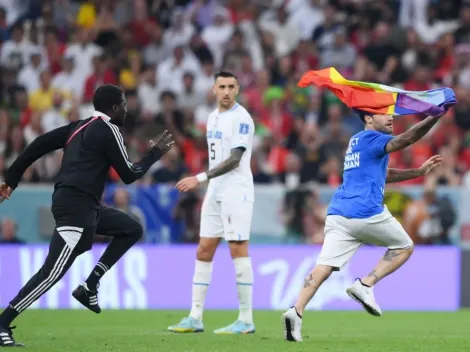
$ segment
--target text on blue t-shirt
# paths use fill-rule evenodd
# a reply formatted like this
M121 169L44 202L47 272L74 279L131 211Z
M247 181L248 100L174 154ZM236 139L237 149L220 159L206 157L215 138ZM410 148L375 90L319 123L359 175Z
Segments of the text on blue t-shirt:
M330 203L328 210L328 215L340 215L347 218L367 218L379 214L383 211L383 200L389 156L385 150L386 145L394 136L373 130L366 130L358 133L350 139L344 162L343 182L334 195Z

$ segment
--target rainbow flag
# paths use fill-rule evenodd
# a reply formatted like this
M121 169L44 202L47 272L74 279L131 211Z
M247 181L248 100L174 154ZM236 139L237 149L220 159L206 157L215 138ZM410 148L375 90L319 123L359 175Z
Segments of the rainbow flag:
M334 68L328 68L316 71L309 71L304 74L298 83L299 87L304 88L312 84L321 87L325 87L331 91L345 104L349 107L358 110L375 114L399 115L420 114L425 114L435 116L442 114L450 107L457 103L456 97L454 91L450 88L441 88L425 91L408 91L380 84L357 81L347 80Z

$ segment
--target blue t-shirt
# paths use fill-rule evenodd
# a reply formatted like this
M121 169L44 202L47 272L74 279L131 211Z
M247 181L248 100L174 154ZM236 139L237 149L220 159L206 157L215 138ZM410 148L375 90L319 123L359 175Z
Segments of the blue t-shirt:
M371 130L366 130L358 133L350 139L344 162L343 184L338 189L335 193L330 203L328 210L328 215L340 215L347 218L367 218L379 214L384 210L383 201L389 155L385 151L386 144L394 137L391 135Z

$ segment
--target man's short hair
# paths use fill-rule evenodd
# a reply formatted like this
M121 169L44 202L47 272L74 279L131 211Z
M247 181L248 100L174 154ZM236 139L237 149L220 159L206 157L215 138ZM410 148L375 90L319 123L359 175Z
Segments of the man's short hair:
M121 88L115 85L105 84L97 88L94 94L93 99L93 105L96 111L104 112L103 113L112 109L113 105L121 105L123 92Z
M358 115L361 120L365 123L365 117L371 114L364 111L355 109L355 111Z
M228 78L235 78L238 82L238 80L237 76L233 73L229 71L219 71L215 73L214 78L216 81L218 77Z

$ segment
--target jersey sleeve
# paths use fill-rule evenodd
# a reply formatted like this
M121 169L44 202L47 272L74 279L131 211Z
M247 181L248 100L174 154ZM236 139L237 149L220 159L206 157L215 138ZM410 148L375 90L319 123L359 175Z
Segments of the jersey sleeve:
M132 163L129 159L123 139L118 127L108 122L105 122L108 128L105 129L106 133L104 140L103 138L105 152L110 164L115 170L125 184L129 184L144 176L148 170L161 156L160 152L156 149L152 148L144 158L138 162Z
M254 126L253 121L248 115L240 114L235 120L235 122L232 140L231 149L240 148L248 149L252 142L252 138L254 133Z
M377 156L380 157L386 155L386 151L385 149L387 144L393 137L392 135L376 132L377 133L370 134L370 135L366 140L367 145L368 143L368 148L372 153L372 154Z

